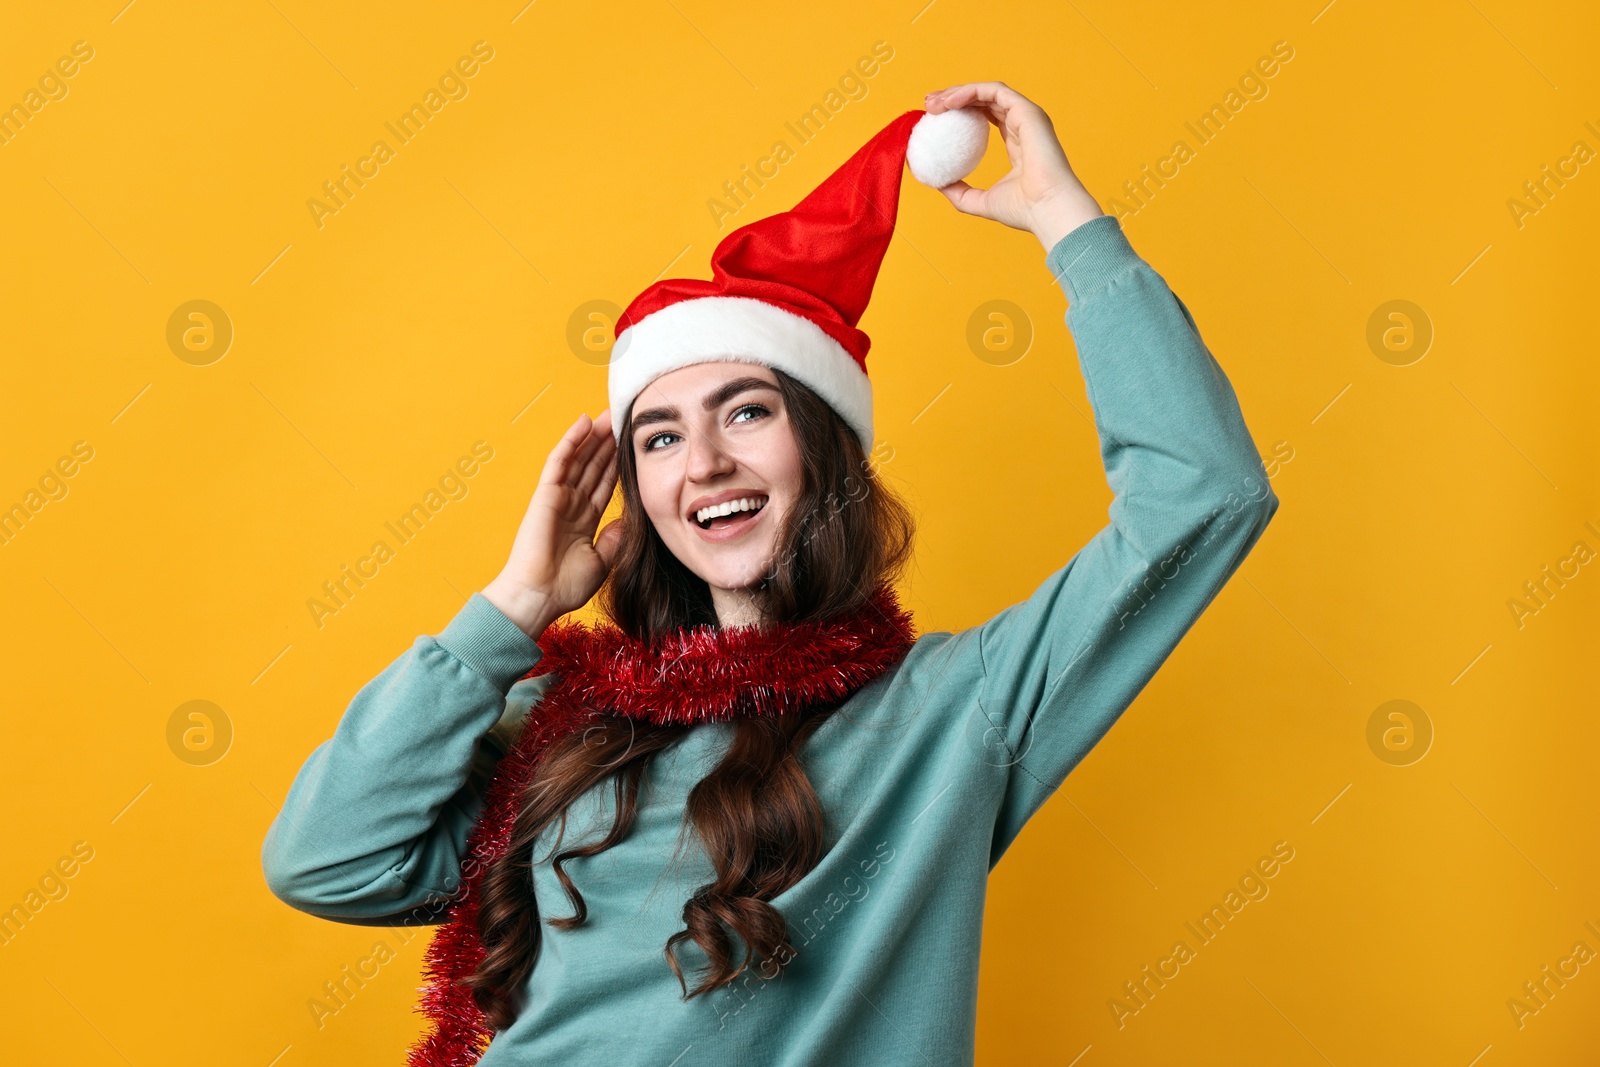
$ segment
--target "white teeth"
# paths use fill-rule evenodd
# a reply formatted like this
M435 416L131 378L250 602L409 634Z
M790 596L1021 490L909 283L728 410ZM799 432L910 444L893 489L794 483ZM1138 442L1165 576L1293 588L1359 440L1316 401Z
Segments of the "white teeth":
M764 504L768 498L764 496L739 499L700 509L695 514L696 521L702 523L716 517L731 514L736 511L751 511L755 510Z

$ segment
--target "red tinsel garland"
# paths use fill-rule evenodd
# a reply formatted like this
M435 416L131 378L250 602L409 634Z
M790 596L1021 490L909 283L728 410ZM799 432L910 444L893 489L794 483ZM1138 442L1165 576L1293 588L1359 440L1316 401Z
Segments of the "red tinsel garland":
M820 622L720 629L704 626L681 630L650 646L630 639L608 623L591 629L576 621L555 623L540 636L541 660L524 678L555 672L557 677L534 708L516 744L501 758L485 791L481 813L470 834L461 867L463 882L424 957L425 985L417 1011L432 1020L434 1028L409 1050L408 1067L467 1067L478 1060L493 1035L469 990L457 984L476 971L485 954L477 929L479 886L485 869L506 850L522 792L549 743L569 731L608 715L642 719L657 723L694 723L773 714L841 700L900 660L914 641L911 613L901 608L892 589L884 584L858 611Z

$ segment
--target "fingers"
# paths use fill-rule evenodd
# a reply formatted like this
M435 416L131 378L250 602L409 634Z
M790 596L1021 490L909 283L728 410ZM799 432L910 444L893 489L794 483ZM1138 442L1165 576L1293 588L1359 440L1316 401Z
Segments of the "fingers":
M569 483L580 498L589 496L604 474L608 461L615 455L617 448L610 426L609 413L607 408L591 426L588 438L581 445L569 464Z
M595 511L603 514L609 504L615 490L618 461L618 453L614 448L590 494L589 503Z
M569 460L589 432L590 426L588 413L583 413L573 425L568 429L550 452L539 479L539 485L559 484L563 482Z
M609 408L596 420L591 420L587 413L581 414L552 450L541 473L539 484L565 485L576 488L588 473L592 459L601 448L615 449L615 443L610 428Z
M950 109L967 108L981 113L1001 132L1002 142L1013 168L1019 164L1022 142L1029 137L1025 131L1033 127L1039 134L1054 138L1053 124L1042 108L1002 82L976 82L952 87L928 95L925 109L932 113Z
M592 456L574 488L578 498L593 506L597 511L604 512L615 487L619 450L615 443L608 441L602 443L601 449Z
M979 107L1001 124L1007 112L1018 109L1039 111L1038 106L1001 81L966 83L928 94L925 109L933 113L966 107Z
M612 440L609 423L609 414L608 409L590 424L588 434L579 446L569 464L569 470L576 473L575 481L581 479L589 463L600 448L610 444Z

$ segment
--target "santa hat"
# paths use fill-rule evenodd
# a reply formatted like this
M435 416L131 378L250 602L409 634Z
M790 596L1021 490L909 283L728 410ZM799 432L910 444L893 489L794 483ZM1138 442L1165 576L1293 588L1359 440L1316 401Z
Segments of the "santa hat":
M632 301L616 322L608 386L614 433L620 441L621 423L634 399L655 377L684 366L712 361L752 362L780 369L810 387L844 419L870 453L872 446L872 391L865 364L871 338L856 326L866 308L895 224L903 163L921 183L938 189L971 174L985 153L989 122L979 109L959 109L933 114L915 108L896 117L795 207L734 230L719 243L711 257L713 280L667 279L653 283Z

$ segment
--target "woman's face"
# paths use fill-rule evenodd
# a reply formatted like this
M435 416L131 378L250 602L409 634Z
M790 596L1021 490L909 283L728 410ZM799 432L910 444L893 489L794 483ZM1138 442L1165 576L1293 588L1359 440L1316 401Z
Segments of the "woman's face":
M661 375L642 390L633 403L631 434L639 491L645 511L670 552L711 587L729 590L746 588L770 573L777 550L777 536L802 490L803 474L796 441L775 375L764 365L742 362L708 362L683 367ZM730 503L737 509L724 516L702 515L705 507Z

